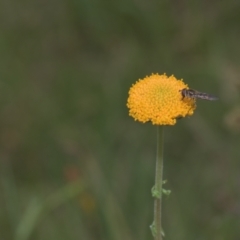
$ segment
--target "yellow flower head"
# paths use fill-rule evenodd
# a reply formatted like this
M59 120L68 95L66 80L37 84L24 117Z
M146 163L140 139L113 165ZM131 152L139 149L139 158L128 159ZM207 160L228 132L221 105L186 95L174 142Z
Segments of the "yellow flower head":
M130 88L129 95L127 102L127 106L129 109L129 115L133 117L134 119L144 123L150 121L156 125L174 125L179 117L180 118L192 115L196 107L195 99L186 97L187 98L182 98L181 90L189 87L181 80L177 80L173 75L169 77L165 75L153 74L150 76L139 80Z

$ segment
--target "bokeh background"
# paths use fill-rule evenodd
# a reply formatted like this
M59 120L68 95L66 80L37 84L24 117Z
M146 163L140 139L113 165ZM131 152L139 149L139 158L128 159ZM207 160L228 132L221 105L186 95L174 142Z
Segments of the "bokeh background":
M0 216L0 240L74 240L78 239L89 240L141 240L152 239L149 227L153 218L153 201L150 190L154 183L154 174L156 150L156 126L136 122L128 116L126 102L130 86L137 80L153 73L173 74L179 79L183 79L192 88L219 96L220 100L215 102L198 101L197 111L192 117L180 120L174 127L165 127L164 179L169 180L164 188L173 190L171 195L163 199L163 226L168 240L206 240L240 240L240 234L240 75L240 2L235 0L192 1L142 0L135 1L87 0L1 0L0 5Z

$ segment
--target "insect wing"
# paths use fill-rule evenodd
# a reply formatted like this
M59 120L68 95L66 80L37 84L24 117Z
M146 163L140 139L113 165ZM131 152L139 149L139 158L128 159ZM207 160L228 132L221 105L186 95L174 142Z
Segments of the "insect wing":
M196 98L207 100L214 101L212 100L217 100L218 98L212 95L206 93L195 91L195 94Z

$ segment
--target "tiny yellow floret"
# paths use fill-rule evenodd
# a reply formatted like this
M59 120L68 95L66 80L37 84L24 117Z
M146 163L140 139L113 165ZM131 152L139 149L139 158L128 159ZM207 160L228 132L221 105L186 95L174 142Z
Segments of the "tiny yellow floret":
M181 80L177 80L173 75L169 77L164 74L163 75L155 74L150 75L152 76L148 76L143 79L139 79L135 84L133 84L129 91L129 96L127 102L127 106L129 109L129 115L133 117L134 119L144 123L150 121L155 125L172 125L176 124L176 120L180 118L192 115L196 107L195 99L191 98L182 98L181 90L189 87Z

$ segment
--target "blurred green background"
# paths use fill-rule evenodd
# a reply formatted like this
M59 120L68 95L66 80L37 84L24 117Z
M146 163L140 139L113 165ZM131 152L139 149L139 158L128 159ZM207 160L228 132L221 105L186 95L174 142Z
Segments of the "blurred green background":
M216 102L198 101L198 108L192 117L181 120L175 126L165 128L164 179L168 180L165 188L172 190L172 195L164 198L163 226L167 240L206 240L240 240L240 234L240 95L240 46L240 2L235 0L191 1L144 0L140 1L82 0L20 0L1 0L0 5L0 203L0 240L77 240L141 240L152 239L149 227L153 218L153 201L150 190L154 183L156 147L156 126L136 122L128 116L126 102L130 86L137 80L153 73L174 74L178 79L182 78L192 88L219 96L220 100Z

